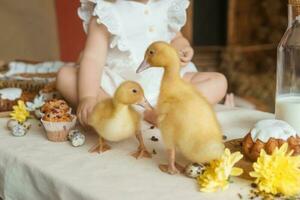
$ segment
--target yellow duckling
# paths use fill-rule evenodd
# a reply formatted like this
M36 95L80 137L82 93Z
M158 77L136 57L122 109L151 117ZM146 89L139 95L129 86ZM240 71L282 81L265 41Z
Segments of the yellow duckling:
M106 144L105 140L113 142L117 142L126 139L135 135L139 142L139 146L137 152L131 155L137 158L147 157L151 157L151 154L146 150L140 128L141 117L139 113L133 109L132 104L138 104L143 106L147 106L149 105L145 99L143 90L139 84L135 82L130 81L126 81L119 86L115 93L113 98L108 99L101 102L96 105L89 119L89 123L95 130L99 136L99 143L90 149L90 152L96 152L100 153L110 149L110 146Z
M168 165L160 165L160 169L165 172L172 174L178 173L179 171L176 166L175 161L175 148L178 148L187 159L193 162L200 163L206 163L212 160L220 158L224 151L224 145L222 141L222 136L220 127L212 107L204 97L191 85L183 80L180 76L180 62L178 54L176 50L168 44L164 42L154 42L147 50L145 54L145 60L138 69L137 73L141 72L150 67L159 66L164 69L164 73L161 85L159 98L156 111L158 116L157 120L158 126L161 131L164 142L167 149L169 162Z

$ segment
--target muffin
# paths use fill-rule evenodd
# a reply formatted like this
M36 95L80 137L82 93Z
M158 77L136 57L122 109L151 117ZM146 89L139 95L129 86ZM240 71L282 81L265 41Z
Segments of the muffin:
M76 116L66 112L64 112L61 110L54 109L44 114L46 115L42 117L41 121L46 131L47 135L47 137L50 141L59 142L67 141L68 139L68 134L69 130L73 128L75 126L76 120Z
M290 150L293 150L293 155L298 155L300 152L300 136L290 125L283 121L279 120L262 120L256 124L252 130L244 137L242 144L242 149L243 153L248 159L252 161L256 161L259 156L262 149L264 149L267 154L272 154L276 148L278 148L285 143L288 143Z
M66 102L67 101L62 100L54 99L52 100L51 100L47 102L42 106L41 111L41 112L45 114L46 113L54 111L54 110L65 113L70 113L71 108L70 108Z

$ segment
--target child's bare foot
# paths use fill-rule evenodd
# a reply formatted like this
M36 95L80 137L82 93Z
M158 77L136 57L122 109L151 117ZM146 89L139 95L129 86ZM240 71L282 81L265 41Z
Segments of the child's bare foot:
M225 105L231 107L235 107L235 105L234 94L232 93L228 94L227 93L226 98L224 104Z
M144 111L144 120L156 126L157 126L157 118L156 114L154 110L148 110Z

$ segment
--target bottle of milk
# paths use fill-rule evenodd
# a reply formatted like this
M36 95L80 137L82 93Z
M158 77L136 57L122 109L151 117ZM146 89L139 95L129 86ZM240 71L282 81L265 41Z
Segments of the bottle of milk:
M276 118L283 120L287 122L296 129L299 134L300 132L300 0L289 0L289 24L288 28L281 41L278 47L277 74L277 81L276 104Z

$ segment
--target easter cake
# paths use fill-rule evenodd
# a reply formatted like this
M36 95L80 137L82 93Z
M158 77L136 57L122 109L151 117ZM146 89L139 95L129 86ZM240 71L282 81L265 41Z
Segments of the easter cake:
M252 161L256 161L259 156L262 149L264 149L268 154L272 154L276 148L281 147L284 143L288 143L289 149L293 151L293 155L296 155L300 153L300 134L295 131L289 124L283 121L279 120L262 120L256 124L252 130L244 137L242 144L242 150L245 156Z
M35 94L28 92L21 90L23 89L17 88L3 88L5 89L0 89L0 112L7 111L11 111L13 106L16 105L18 100L23 100L24 102L32 100L34 98Z

